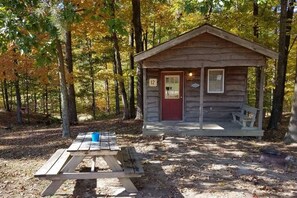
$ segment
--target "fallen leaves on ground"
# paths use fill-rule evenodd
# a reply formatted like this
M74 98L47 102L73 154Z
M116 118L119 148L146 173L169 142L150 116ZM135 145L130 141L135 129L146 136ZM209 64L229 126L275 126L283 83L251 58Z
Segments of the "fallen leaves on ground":
M297 197L297 183L296 166L289 172L282 167L271 164L264 164L259 161L261 148L265 146L271 146L297 158L297 146L285 146L280 139L270 138L274 141L262 141L252 138L229 138L166 136L162 137L146 136L141 135L142 121L122 120L118 118L99 121L85 122L71 127L71 138L62 138L60 124L49 125L38 122L38 116L35 116L30 125L18 126L11 120L6 121L0 125L6 126L10 123L11 129L0 129L0 197L39 197L42 190L48 185L50 181L40 180L32 176L55 151L60 148L67 148L71 143L78 133L90 131L113 131L117 133L119 146L134 146L142 159L145 172L144 176L133 180L139 191L136 197L240 197ZM54 197L78 197L94 195L94 187L88 183L82 183L74 180L66 182ZM101 186L96 188L98 193L108 192L109 186ZM0 112L0 120L8 117Z

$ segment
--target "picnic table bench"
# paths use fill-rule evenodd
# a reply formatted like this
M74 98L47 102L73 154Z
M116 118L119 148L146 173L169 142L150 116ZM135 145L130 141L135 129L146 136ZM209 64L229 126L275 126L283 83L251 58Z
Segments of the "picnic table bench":
M245 104L243 106L242 104L241 111L239 112L234 112L232 113L233 121L238 123L243 126L241 127L244 129L254 128L253 127L255 122L258 109L254 107L249 106Z
M54 176L58 175L63 167L70 158L70 153L66 151L68 150L66 149L58 149L44 165L36 172L34 176L42 178L43 177L46 179L52 177L50 176Z
M129 192L137 192L137 189L129 178L134 177L140 177L144 172L136 151L134 147L127 147L119 148L116 142L116 137L114 133L101 133L100 142L91 142L91 132L87 133L80 133L68 149L58 149L42 167L36 172L34 176L43 179L47 179L52 181L50 185L42 192L42 196L53 195L67 179L89 179L112 178L118 178L128 193ZM91 172L79 172L75 171L76 167L87 157L89 157L93 160L92 163ZM96 157L102 157L112 171L95 171L95 167Z
M140 159L134 147L122 147L120 152L119 152L117 157L118 159L121 163L124 170L125 174L130 175L130 177L141 177L144 173L144 171L140 161Z

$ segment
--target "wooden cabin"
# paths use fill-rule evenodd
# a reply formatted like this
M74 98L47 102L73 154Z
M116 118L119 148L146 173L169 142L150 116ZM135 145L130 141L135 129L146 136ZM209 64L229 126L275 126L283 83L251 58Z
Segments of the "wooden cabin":
M134 60L141 63L143 67L144 91L144 116L143 133L146 135L153 135L171 133L206 136L263 136L262 124L263 116L263 90L265 78L264 73L267 58L277 59L279 54L256 43L244 39L208 24L205 24L176 38L136 55ZM259 91L259 109L247 106L247 87L248 67L261 67L261 88ZM238 115L237 120L233 119L234 115ZM253 118L255 122L251 123Z

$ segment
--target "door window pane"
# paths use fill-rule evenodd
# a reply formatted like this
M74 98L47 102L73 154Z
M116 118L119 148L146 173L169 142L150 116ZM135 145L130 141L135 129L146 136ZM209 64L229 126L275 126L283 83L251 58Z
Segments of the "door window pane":
M208 72L208 93L224 93L224 69L209 69Z
M165 75L165 87L164 92L165 90L164 96L165 94L165 99L179 99L180 97L179 89L180 87L180 76L178 75Z

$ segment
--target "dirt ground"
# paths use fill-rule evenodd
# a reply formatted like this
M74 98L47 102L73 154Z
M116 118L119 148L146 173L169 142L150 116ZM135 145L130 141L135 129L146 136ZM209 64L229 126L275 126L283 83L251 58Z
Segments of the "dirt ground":
M267 132L263 140L252 138L233 138L173 136L153 137L146 137L141 135L141 122L132 120L124 121L120 119L112 119L101 121L87 122L71 127L71 138L61 138L61 130L58 125L46 126L45 122L32 119L30 125L24 126L11 125L10 116L0 112L1 127L0 132L0 197L39 197L44 188L48 185L49 181L34 178L34 174L55 151L60 148L67 148L79 132L94 131L116 131L119 146L134 146L141 157L145 173L144 177L132 179L139 191L136 195L126 193L116 180L76 180L66 181L53 197L160 197L164 198L171 197L204 197L214 198L225 197L229 198L246 197L297 197L297 144L285 145L281 142L281 132L276 135L272 132ZM267 148L281 152L283 155L271 155L262 152ZM89 167L89 162L85 161L80 167L81 171ZM282 156L292 155L293 160L287 163ZM8 125L10 129L3 129Z

